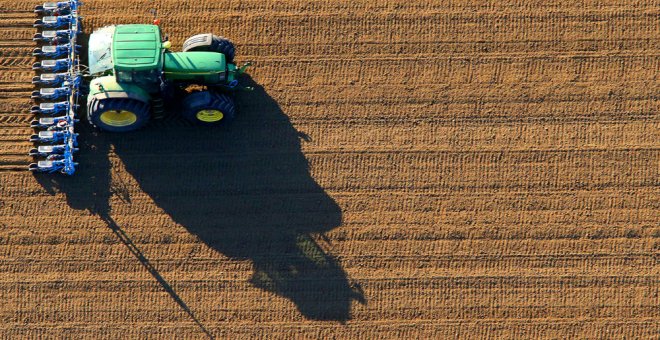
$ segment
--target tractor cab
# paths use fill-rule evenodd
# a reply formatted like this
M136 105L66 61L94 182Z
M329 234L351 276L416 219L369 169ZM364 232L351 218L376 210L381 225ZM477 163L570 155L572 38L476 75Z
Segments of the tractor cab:
M162 55L164 50L161 39L160 28L154 25L118 25L105 27L95 32L90 36L88 53L90 72L93 76L114 75L117 82L134 84L138 85L149 93L157 92L159 90L162 65Z

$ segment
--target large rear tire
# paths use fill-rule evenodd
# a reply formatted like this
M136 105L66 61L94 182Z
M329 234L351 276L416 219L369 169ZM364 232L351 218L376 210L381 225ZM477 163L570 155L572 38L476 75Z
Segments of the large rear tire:
M198 92L194 92L185 97L182 102L183 110L183 116L187 119L193 122L204 125L224 125L229 123L235 118L236 112L234 101L230 96L212 91L202 91Z
M135 99L125 98L98 98L94 97L88 102L87 113L87 117L90 123L100 129L111 132L127 132L136 130L142 127L149 121L150 115L150 108L149 104Z
M186 40L183 45L183 52L194 51L202 51L215 52L224 54L228 63L232 63L235 56L235 48L232 42L228 39L224 37L214 35L210 33L205 34L199 34L191 37Z

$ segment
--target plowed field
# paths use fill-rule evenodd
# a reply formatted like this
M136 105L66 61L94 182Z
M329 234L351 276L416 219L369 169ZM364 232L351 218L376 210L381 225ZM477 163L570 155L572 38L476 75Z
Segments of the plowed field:
M188 36L209 31L229 37L237 44L237 61L254 61L248 80L257 90L238 94L239 116L231 126L211 129L193 126L175 115L156 121L136 134L101 134L81 123L80 171L73 177L33 175L25 170L28 163L32 50L33 1L0 1L0 338L26 337L107 338L363 338L367 339L528 338L656 338L660 335L660 3L654 0L550 1L431 1L391 0L373 1L169 0L85 1L85 32L114 23L150 23L149 7L156 7L176 51Z

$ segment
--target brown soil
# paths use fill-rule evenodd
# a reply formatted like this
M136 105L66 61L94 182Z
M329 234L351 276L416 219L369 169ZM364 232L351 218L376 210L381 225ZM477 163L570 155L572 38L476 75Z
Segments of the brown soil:
M74 177L34 176L24 169L28 163L32 49L33 3L1 0L0 35L0 337L179 338L358 338L652 338L660 331L660 181L660 81L660 6L656 0L596 1L367 1L165 0L157 2L164 28L178 50L188 35L210 31L232 38L238 47L237 61L254 61L250 74L257 91L239 94L240 115L230 128L208 129L192 126L175 116L154 123L142 131L124 135L99 133L81 124L80 170ZM150 0L87 1L84 10L87 32L109 23L148 23Z

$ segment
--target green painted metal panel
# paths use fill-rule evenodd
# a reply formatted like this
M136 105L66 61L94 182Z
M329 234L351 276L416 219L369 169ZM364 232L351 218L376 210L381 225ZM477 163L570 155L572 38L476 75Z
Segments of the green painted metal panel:
M225 80L225 75L227 67L226 58L223 54L214 52L169 52L164 54L163 62L165 77L171 80L175 80L190 81L202 83L216 84Z
M122 58L148 58L152 60L153 60L153 51L147 50L119 50L115 52L116 57L121 59Z
M153 41L153 31L149 33L140 33L135 30L123 30L119 29L116 33L120 35L115 38L116 41L124 42L122 41ZM132 25L120 25L121 27L130 26L134 26Z
M237 69L236 65L231 63L227 65L228 69L227 76L227 83L229 83L236 79Z
M164 54L164 69L166 73L213 72L224 72L226 65L226 59L223 54L214 52L171 52Z
M160 69L162 66L161 54L162 54L161 32L159 27L155 25L118 25L115 30L113 40L113 59L116 71L142 71L156 69Z
M124 93L131 98L137 99L145 102L149 102L151 97L150 97L149 93L137 85L126 83L121 83L117 82L114 76L105 76L103 77L95 78L90 83L90 87L89 96L90 98L96 95L102 94L106 94L111 97L114 94L120 94Z
M153 51L160 48L160 44L157 44L152 41L129 41L119 42L115 41L115 49L121 51L129 51L127 52L136 51L145 51L150 52L153 56Z

